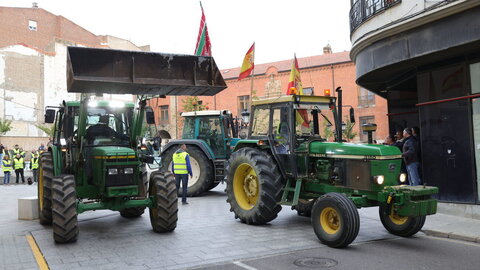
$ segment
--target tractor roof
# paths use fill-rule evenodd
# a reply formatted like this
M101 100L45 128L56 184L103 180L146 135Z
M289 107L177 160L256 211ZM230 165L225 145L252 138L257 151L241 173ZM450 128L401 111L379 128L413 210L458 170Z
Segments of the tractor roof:
M132 102L127 102L108 100L98 100L92 102L96 102L96 106L101 107L117 106L119 105L123 107L133 108L134 107L134 103ZM66 104L67 106L72 107L79 107L80 105L80 101L67 101Z
M276 104L279 103L295 102L299 101L301 103L320 103L329 104L330 102L335 101L335 97L323 96L309 96L289 95L285 95L287 96L282 96L278 97L270 98L255 100L252 101L252 105Z
M184 117L203 116L215 116L231 114L231 112L227 110L210 110L208 111L203 111L185 112L181 113L181 116Z

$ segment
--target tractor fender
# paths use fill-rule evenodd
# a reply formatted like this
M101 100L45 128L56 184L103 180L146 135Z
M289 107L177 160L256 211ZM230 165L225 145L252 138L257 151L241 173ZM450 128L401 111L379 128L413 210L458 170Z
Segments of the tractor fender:
M171 148L184 144L188 146L194 145L201 149L203 153L207 156L209 160L213 160L214 159L214 155L211 149L206 142L205 142L201 140L194 140L182 139L180 140L175 140L171 141L164 146L162 150L160 155L167 151Z

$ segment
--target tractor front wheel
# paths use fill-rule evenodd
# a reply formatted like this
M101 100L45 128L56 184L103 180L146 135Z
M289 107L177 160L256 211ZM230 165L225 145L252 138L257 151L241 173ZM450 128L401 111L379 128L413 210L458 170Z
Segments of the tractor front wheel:
M61 175L58 177L54 177L52 185L53 196L52 197L52 215L54 240L58 243L67 243L76 241L79 232L78 225L76 204L75 179L73 175Z
M258 149L246 147L235 152L231 155L227 169L227 201L231 206L230 211L234 212L235 218L239 218L243 222L248 224L259 225L272 221L282 209L277 203L281 200L282 190L282 177L275 162L269 154Z
M53 169L53 164L51 154L50 152L43 152L40 159L39 170L39 174L37 186L38 196L39 222L43 225L52 225L52 195L51 191L52 187Z
M314 231L320 241L328 246L336 248L340 248L348 246L358 236L360 225L359 215L355 204L343 194L331 192L333 193L327 193L316 200L313 206L311 216Z
M386 230L395 235L403 237L409 237L415 234L420 231L424 224L426 219L426 216L411 217L407 217L399 216L395 213L393 207L391 207L389 212L386 205L381 205L379 208L379 213L380 219L382 223Z
M154 232L171 232L176 228L178 217L178 199L174 175L169 172L153 172L150 177L150 186L149 190L150 196L153 196L155 201L155 206L149 208L150 219Z

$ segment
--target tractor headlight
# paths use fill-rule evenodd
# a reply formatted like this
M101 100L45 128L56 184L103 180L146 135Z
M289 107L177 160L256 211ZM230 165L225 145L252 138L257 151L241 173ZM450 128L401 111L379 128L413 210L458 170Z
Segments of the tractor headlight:
M374 182L379 185L382 185L384 182L384 176L382 175L378 175L373 177L374 178Z
M407 174L405 173L401 173L399 176L399 180L401 183L405 183L407 179Z
M124 170L124 174L133 174L134 170L133 168L125 168Z
M118 169L116 168L111 168L109 169L108 170L108 175L117 175L118 173Z

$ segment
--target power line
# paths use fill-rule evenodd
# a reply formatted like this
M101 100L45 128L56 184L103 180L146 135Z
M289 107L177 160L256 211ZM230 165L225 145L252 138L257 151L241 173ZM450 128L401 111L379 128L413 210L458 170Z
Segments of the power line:
M5 97L0 97L0 99L4 99L2 100L13 103L27 108L33 109L39 111L43 111L43 109L40 109L28 106L14 101L3 98Z

